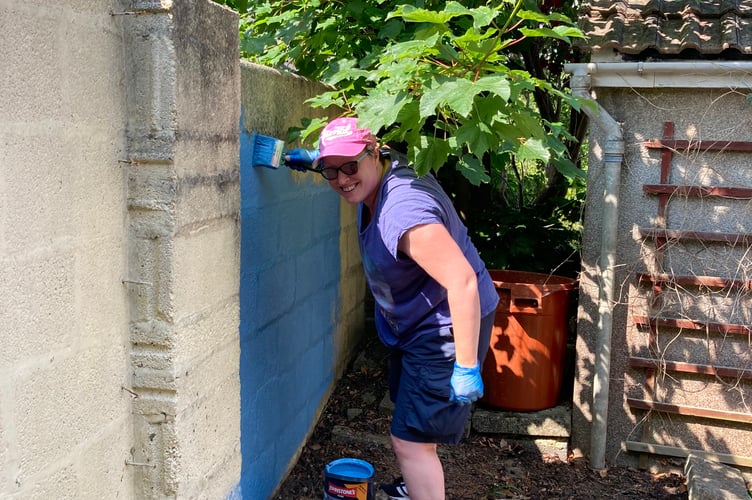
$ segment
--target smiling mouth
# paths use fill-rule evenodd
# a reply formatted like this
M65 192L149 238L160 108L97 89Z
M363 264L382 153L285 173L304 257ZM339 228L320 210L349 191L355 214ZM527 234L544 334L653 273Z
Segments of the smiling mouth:
M340 188L345 192L351 192L355 187L355 185L353 183L352 185L347 186Z

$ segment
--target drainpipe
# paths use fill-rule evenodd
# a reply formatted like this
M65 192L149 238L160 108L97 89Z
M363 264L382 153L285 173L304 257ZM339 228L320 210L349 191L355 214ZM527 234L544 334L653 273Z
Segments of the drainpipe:
M611 356L611 344L613 321L613 306L615 302L615 261L617 242L618 208L620 181L620 173L624 155L624 143L621 125L602 108L590 95L590 76L586 70L576 69L573 74L571 86L574 96L594 101L597 107L582 106L582 108L592 123L596 124L606 133L603 151L604 188L603 195L601 245L601 252L597 267L599 286L598 313L599 311L593 391L592 418L590 458L591 467L598 469L605 469L605 459Z

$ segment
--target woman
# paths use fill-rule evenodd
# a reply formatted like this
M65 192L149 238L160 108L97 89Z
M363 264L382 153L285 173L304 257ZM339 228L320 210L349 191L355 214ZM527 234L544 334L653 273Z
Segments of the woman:
M480 366L487 352L498 296L491 279L450 199L432 175L418 177L412 168L383 158L376 139L367 128L358 128L357 118L339 118L329 123L319 137L319 156L312 165L347 202L358 205L358 224L361 255L368 283L376 302L376 325L380 339L391 350L389 382L390 396L395 405L392 416L391 441L405 481L383 487L391 498L403 498L436 500L445 498L443 469L437 454L437 443L458 443L464 432L472 403L484 394Z

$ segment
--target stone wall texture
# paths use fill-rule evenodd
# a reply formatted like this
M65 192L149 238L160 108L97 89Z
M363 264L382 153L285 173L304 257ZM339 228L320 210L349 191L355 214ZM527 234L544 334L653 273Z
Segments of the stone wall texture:
M266 498L289 470L344 364L363 324L364 282L354 241L354 214L318 179L287 170L241 173L241 144L252 129L279 136L311 110L303 103L318 87L259 67L246 68L250 91L241 101L241 66L238 55L238 16L210 0L64 0L50 8L46 3L0 0L0 235L0 497L32 499L175 498ZM252 197L241 202L241 178Z
M127 109L124 88L125 75L122 18L109 14L116 2L61 2L51 9L41 2L0 1L0 43L3 53L0 74L0 292L3 301L0 312L0 498L135 498L132 459L133 433L131 361L130 286L125 280L135 279L129 267L128 200L128 147L123 127Z

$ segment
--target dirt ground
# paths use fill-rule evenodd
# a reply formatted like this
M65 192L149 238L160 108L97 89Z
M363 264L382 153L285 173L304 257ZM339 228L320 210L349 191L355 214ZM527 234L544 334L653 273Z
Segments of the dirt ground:
M557 499L688 499L684 477L676 473L659 474L628 468L613 467L604 472L592 470L584 460L562 460L555 456L545 456L509 442L499 435L485 435L471 432L458 446L440 446L439 451L445 470L447 500ZM380 405L386 393L386 353L375 338L368 337L357 357L339 381L312 435L301 453L296 465L273 499L286 500L322 499L325 465L339 457L359 458L369 462L375 467L374 486L374 500L386 498L378 490L378 484L390 482L400 475L389 441L389 412Z

